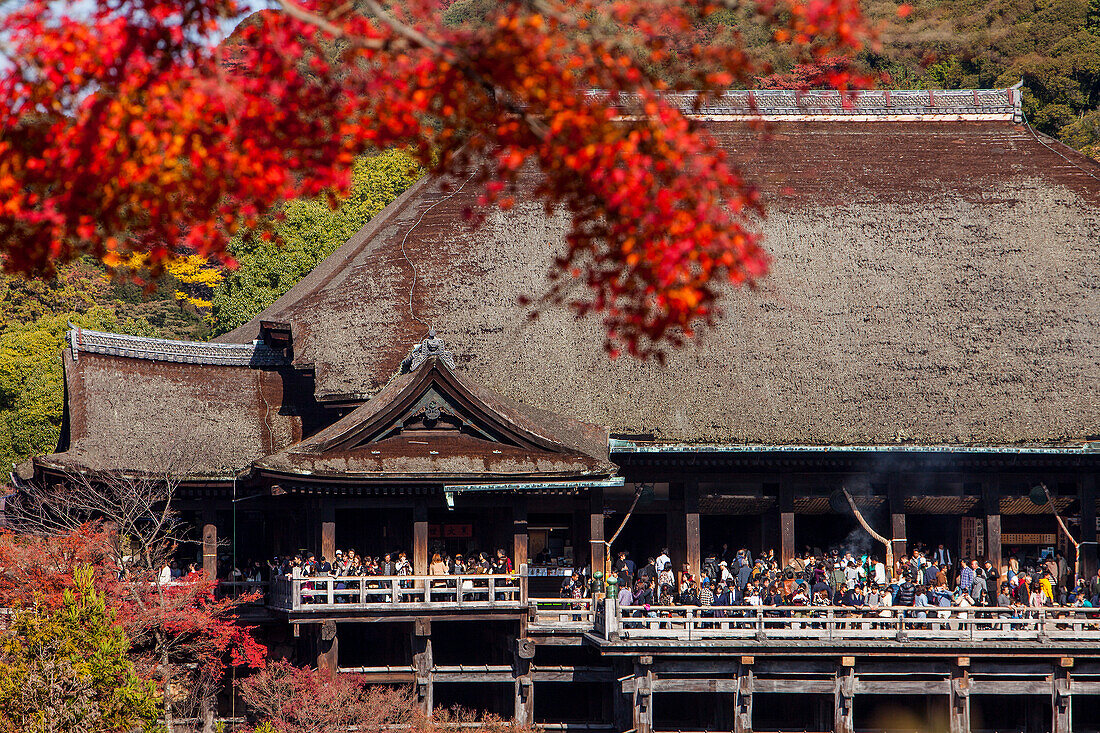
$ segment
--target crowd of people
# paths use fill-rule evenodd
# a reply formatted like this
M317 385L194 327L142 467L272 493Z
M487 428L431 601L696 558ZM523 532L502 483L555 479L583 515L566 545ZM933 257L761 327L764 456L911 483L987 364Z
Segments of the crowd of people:
M335 551L333 558L307 553L274 557L265 563L249 559L239 568L230 568L219 572L219 576L229 580L261 582L279 577L292 578L305 578L318 576L339 577L405 576L415 575L413 565L407 553L403 551L388 553L378 556L360 555L353 549ZM502 548L493 553L481 552L465 556L461 553L447 554L434 552L427 573L434 576L455 575L509 574L513 572L512 562Z
M1052 553L1042 561L1023 565L1013 556L1004 568L995 568L990 561L967 557L955 567L950 554L941 545L935 551L921 545L897 561L891 574L882 560L865 553L806 550L783 566L771 549L755 559L746 548L731 553L727 548L705 556L699 578L686 563L676 573L667 549L638 567L626 552L619 552L608 574L620 606L835 606L862 607L991 607L1020 609L1044 607L1100 607L1100 573L1090 578L1074 578L1073 569L1060 554ZM587 585L576 575L563 585L562 597L578 597Z

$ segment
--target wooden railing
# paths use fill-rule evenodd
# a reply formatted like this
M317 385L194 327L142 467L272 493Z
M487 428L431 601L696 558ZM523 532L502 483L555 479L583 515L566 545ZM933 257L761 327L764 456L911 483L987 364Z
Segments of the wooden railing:
M539 626L550 626L566 628L579 628L587 631L592 629L595 621L593 600L589 598L574 599L566 598L531 598L529 602L530 613L529 618L530 623Z
M373 610L405 608L464 609L506 607L522 608L526 606L526 578L521 575L505 575L389 576L316 576L301 578L280 577L272 581L269 605L276 609L295 612Z
M920 607L766 607L632 606L617 607L608 600L608 608L598 621L599 630L607 639L617 634L620 638L684 640L721 639L849 641L903 639L907 640L1040 641L1045 640L1100 641L1100 609L1078 608Z

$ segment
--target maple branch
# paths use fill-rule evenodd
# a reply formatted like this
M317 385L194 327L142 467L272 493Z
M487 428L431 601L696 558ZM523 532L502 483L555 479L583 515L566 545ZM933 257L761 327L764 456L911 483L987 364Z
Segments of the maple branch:
M392 16L374 0L364 0L364 6L369 10L380 20L403 38L421 47L438 53L444 50L444 46L434 41L410 26L401 22Z
M347 41L358 47L376 50L382 50L387 46L381 39L367 39L349 33L340 26L317 14L308 11L290 0L278 0L279 6L290 16L302 22L312 25L333 36Z

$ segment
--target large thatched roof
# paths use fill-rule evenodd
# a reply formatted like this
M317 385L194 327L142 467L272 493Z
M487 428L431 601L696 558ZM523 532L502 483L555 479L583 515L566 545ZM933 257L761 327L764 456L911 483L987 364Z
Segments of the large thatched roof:
M462 217L477 201L473 186L449 196L433 178L420 181L255 320L220 338L220 342L249 344L260 335L261 322L290 325L294 365L316 373L287 392L281 368L177 364L129 369L136 357L103 354L67 364L74 450L110 464L127 441L136 445L165 433L161 404L178 427L181 414L252 415L239 423L225 417L229 438L216 439L210 421L196 421L195 435L210 439L212 462L239 468L296 440L296 406L316 399L349 405L380 392L432 323L454 353L459 377L518 403L610 429L612 435L643 436L659 441L785 445L1059 445L1100 437L1100 166L1056 141L1038 136L1008 114L889 114L840 106L826 114L788 110L762 134L730 113L706 123L764 193L768 216L761 226L775 265L761 292L730 292L720 324L668 359L667 365L606 357L601 323L549 308L534 322L516 297L544 293L550 259L566 228L565 216L546 216L538 202L524 200L473 230ZM287 427L272 432L267 404L278 404Z
M543 293L550 256L564 229L564 218L544 216L538 204L521 204L473 231L462 222L462 211L476 202L473 190L444 199L433 179L416 186L259 317L292 323L296 360L316 366L318 397L367 396L381 389L425 327L408 313L414 265L419 276L412 297L414 316L435 325L455 351L460 372L517 401L610 426L612 433L653 435L657 440L768 443L1054 444L1100 435L1100 165L1011 121L776 123L766 139L739 123L713 123L711 128L767 193L768 218L762 227L775 264L763 292L731 292L720 325L661 365L606 357L599 321L550 310L531 323L516 296ZM257 333L258 319L223 338L245 342Z

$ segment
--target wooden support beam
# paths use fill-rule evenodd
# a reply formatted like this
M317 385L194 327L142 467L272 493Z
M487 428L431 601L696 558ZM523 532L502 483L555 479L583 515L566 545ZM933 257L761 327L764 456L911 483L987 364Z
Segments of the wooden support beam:
M1002 549L1000 503L1000 482L998 477L990 477L982 482L982 501L985 518L985 557L1002 578ZM998 587L989 587L989 593L994 599L999 589Z
M690 481L685 484L684 491L684 513L686 544L686 562L695 576L700 579L702 578L701 567L702 562L701 551L699 497L699 487L697 481Z
M855 693L862 695L923 695L948 694L950 690L947 680L930 681L926 680L900 679L857 679L855 683Z
M413 657L413 665L415 673L417 699L424 713L430 716L434 708L434 664L431 639L428 637L414 636L414 649L417 650Z
M906 513L891 513L891 537L893 544L893 552L895 558L900 558L906 556L908 547L906 539Z
M605 538L604 503L604 495L603 488L590 488L589 529L589 547L592 572L602 572L606 577L607 569L605 559L606 555ZM577 548L578 553L581 548Z
M217 549L218 537L217 528L211 517L209 522L203 525L202 543L202 566L204 574L208 577L212 579L216 577L217 569Z
M1052 703L1052 733L1072 733L1072 709L1071 680L1067 670L1058 669L1053 676Z
M521 726L534 724L534 688L531 676L524 675L514 678L514 717L516 724Z
M1051 683L1047 681L993 680L978 680L971 678L969 686L971 695L994 695L1001 694L1019 696L1050 694Z
M321 554L324 559L330 563L335 561L336 542L335 537L335 521L324 521L321 525Z
M949 707L949 733L970 733L970 693L969 678L966 668L955 668L952 674Z
M620 685L614 684L612 690L612 718L615 731L625 731L631 729L633 725L633 690L626 692L620 689ZM612 675L615 680L629 678L630 674L628 670L629 661L615 658L612 662Z
M333 674L337 673L339 668L338 657L338 639L336 622L328 621L316 627L315 636L317 651L316 663L319 670L325 670Z
M893 473L889 475L887 486L887 501L890 514L890 525L889 532L894 558L898 559L906 555L908 550L905 505L905 491L898 474ZM892 577L893 569L887 568L888 577Z
M854 733L853 712L853 703L855 691L855 681L854 668L838 668L834 686L834 720L833 733Z
M637 733L653 733L653 721L652 698L654 678L651 657L642 657L635 662L634 671L633 716L633 730Z
M734 710L733 729L734 733L751 733L752 729L753 685L753 672L750 666L743 664L739 668L739 672L737 680L738 684L734 699Z
M797 552L795 541L795 516L794 512L781 512L780 517L781 557L781 562L785 568L795 557Z
M513 501L513 567L518 572L524 566L528 564L528 536L527 497L516 497Z
M426 501L418 500L414 506L413 559L413 569L415 575L427 575L429 563L428 550L428 522Z

